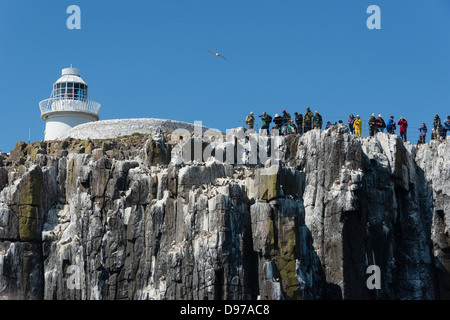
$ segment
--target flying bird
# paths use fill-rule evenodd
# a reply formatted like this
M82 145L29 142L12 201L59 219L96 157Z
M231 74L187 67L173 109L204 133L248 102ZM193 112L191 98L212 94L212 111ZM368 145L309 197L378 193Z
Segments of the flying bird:
M226 60L229 60L227 58L223 56L218 53L208 50L208 52L213 53L216 57L220 57Z

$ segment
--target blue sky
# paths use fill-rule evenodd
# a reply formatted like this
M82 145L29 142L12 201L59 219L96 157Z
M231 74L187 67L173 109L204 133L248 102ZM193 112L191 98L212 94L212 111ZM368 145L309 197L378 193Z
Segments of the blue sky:
M44 139L45 122L40 119L39 102L50 97L52 84L59 78L62 68L73 66L80 69L84 80L90 85L90 98L102 103L101 119L136 118L163 118L190 122L202 121L204 125L224 131L240 125L250 110L258 115L265 111L272 115L285 109L293 115L295 111L304 113L307 106L319 110L325 120L347 119L350 113L359 114L366 120L373 113L381 113L386 120L392 113L397 120L402 115L410 122L409 137L415 143L418 138L418 126L424 121L430 128L435 112L444 118L450 113L450 0L335 0L148 0L110 1L88 0L0 0L0 151L9 152L17 141L27 141L31 131L31 142ZM366 27L367 7L373 3L381 8L381 30L370 30ZM81 30L70 30L66 27L67 7L74 4L81 8ZM217 51L227 57L228 61L216 58L208 50Z

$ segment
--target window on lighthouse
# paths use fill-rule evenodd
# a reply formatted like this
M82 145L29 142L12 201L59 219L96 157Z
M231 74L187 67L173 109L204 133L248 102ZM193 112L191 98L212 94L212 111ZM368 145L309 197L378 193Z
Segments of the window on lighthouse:
M56 84L54 90L54 97L57 99L63 99L65 98L66 90L66 83L59 83L61 84Z
M71 100L74 99L74 83L67 83L67 98Z
M58 99L82 100L83 101L87 99L87 85L79 83L59 83L54 86L54 99Z
M80 88L80 84L79 83L75 83L74 86L74 99L76 100L80 100L79 92Z
M83 84L78 84L80 85L79 93L78 93L80 101L81 100L86 100L87 98L87 86Z

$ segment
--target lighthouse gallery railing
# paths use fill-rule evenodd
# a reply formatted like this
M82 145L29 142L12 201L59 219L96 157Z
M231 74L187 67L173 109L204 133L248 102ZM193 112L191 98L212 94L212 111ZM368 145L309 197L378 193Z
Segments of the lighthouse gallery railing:
M61 99L49 98L51 99L44 100L39 103L40 111L42 116L48 113L56 111L77 111L81 112L90 113L98 116L100 112L101 108L101 104L95 101L90 100L86 99L82 100L64 99Z

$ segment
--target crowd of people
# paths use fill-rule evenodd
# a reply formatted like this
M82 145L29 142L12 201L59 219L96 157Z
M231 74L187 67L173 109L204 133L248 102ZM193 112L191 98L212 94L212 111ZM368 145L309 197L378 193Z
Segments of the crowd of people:
M287 111L283 110L281 115L277 114L273 117L265 112L259 116L262 122L261 133L270 134L270 130L278 130L279 133L285 135L294 134L298 134L302 135L311 130L317 129L321 130L323 123L322 117L317 109L314 114L308 106L304 115L295 111L293 120ZM369 136L373 136L378 132L386 132L392 134L396 134L396 130L398 125L400 137L403 141L407 141L408 122L404 117L400 117L398 121L394 120L394 116L390 116L387 124L380 113L377 118L374 112L368 120ZM450 115L442 122L438 115L435 114L431 139L446 139L447 131L450 131ZM357 115L350 114L347 122L350 133L354 134L361 137L363 124L361 117ZM424 122L419 128L419 139L418 143L425 143L426 135L428 130ZM255 123L254 113L252 111L245 119L248 129L254 129ZM327 129L333 125L329 120L324 128ZM334 124L343 123L341 119L339 122ZM272 123L275 124L270 128Z
M278 132L284 135L293 134L303 134L313 129L321 129L323 124L322 116L316 110L314 114L308 107L305 115L295 112L293 120L290 114L285 110L283 110L281 115L277 114L273 117L265 112L259 116L262 122L261 131L263 133L270 134L270 130L278 130ZM254 113L252 112L246 117L246 122L248 129L254 129L255 121ZM274 126L270 128L272 121Z

